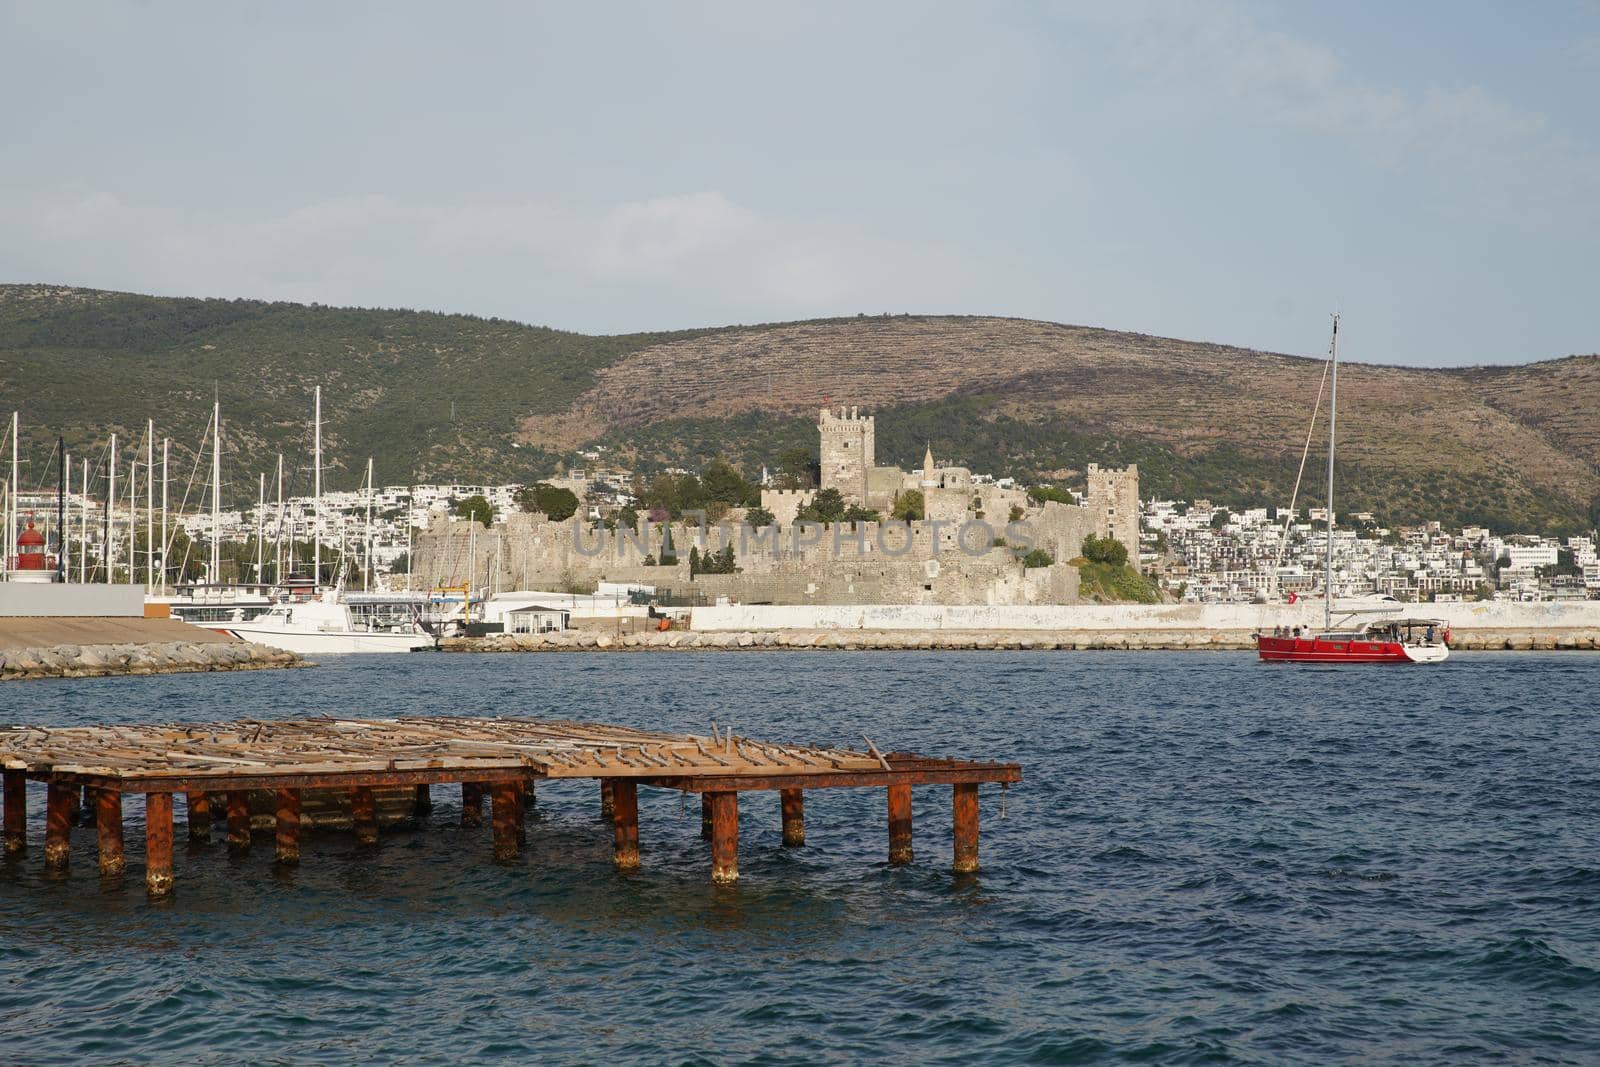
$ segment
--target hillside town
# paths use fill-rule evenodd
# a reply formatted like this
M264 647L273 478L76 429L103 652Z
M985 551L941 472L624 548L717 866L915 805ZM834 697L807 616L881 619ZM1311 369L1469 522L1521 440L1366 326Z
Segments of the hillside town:
M1208 500L1139 500L1136 468L1119 472L1090 467L1082 484L1028 486L935 462L931 446L915 471L875 463L872 416L845 409L820 413L819 454L808 474L763 469L747 482L745 507L711 505L711 528L658 506L661 481L696 480L710 472L673 468L643 476L600 448L574 453L559 474L536 483L406 485L334 490L231 508L173 509L169 527L184 534L166 569L188 580L265 583L295 571L294 546L321 540L325 559L374 588L421 590L441 586L586 588L620 580L630 586L704 587L704 594L752 602L1053 603L1080 599L1076 571L1086 538L1104 537L1126 545L1128 559L1166 602L1219 604L1273 601L1322 595L1327 550L1326 513L1323 508L1231 510ZM1595 533L1563 537L1493 532L1484 527L1384 526L1369 512L1340 513L1333 537L1333 582L1336 597L1385 596L1408 602L1600 600L1600 560ZM828 489L838 493L852 537L807 552L735 546L732 574L688 565L687 553L720 551L716 522L790 525L818 515L806 509ZM80 566L94 567L110 538L113 559L125 559L130 540L142 560L132 580L146 572L145 527L161 537L141 495L107 512L103 501L69 491L60 503ZM682 559L617 556L595 561L574 550L572 529L614 530L619 524L634 529L676 524ZM1015 519L1042 538L1044 556L1026 561L998 535L982 554L958 552L955 540L962 526L989 516L998 530ZM52 530L58 503L54 492L19 493L15 515ZM907 520L909 556L875 545L895 517ZM208 576L207 554L197 548L215 538L228 548L220 575ZM548 493L567 494L568 508L552 518L534 505ZM1099 588L1083 599L1117 599Z

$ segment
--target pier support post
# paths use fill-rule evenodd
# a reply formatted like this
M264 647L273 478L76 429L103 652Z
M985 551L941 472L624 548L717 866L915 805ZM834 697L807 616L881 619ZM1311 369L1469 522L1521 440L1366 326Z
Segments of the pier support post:
M171 894L174 888L173 869L173 795L169 793L147 793L145 797L146 805L146 850L145 881L148 898L161 899Z
M491 787L491 817L493 834L494 856L497 861L508 861L514 859L519 852L517 826L521 813L521 805L516 783L509 781L495 781Z
M481 826L483 821L483 790L482 783L473 781L463 781L462 786L462 815L461 824L464 828Z
M701 792L701 838L709 842L712 837L712 805L710 793Z
M804 793L801 788L781 789L782 844L786 847L799 847L805 845L804 804Z
M734 791L723 791L704 794L710 799L711 820L712 881L718 884L732 884L738 880L738 794Z
M78 794L77 786L64 784L52 779L48 782L46 831L44 860L46 869L64 871L68 868L70 853L70 842L69 838L73 806Z
M241 790L229 790L226 795L226 813L228 829L227 843L231 853L240 854L247 852L251 847L252 830L247 791Z
M523 802L525 810L532 810L536 808L537 804L536 790L537 784L537 779L533 778L527 778L523 784Z
M100 874L104 877L118 877L124 873L126 864L124 850L122 815L122 795L120 791L105 788L95 790L95 804Z
M614 816L614 790L613 779L600 779L600 807L602 819L610 821Z
M960 873L976 872L979 868L978 857L979 824L978 785L974 783L961 783L953 786L954 871Z
M186 792L186 816L189 844L194 845L201 845L209 843L211 836L211 826L212 822L209 795L203 791Z
M628 779L617 779L612 786L614 841L615 849L614 860L616 868L620 871L636 870L640 864L638 833L637 783Z
M26 774L19 770L8 770L3 772L4 838L4 853L7 857L20 855L26 851Z
M515 810L514 819L516 838L519 848L526 845L526 792L529 786L525 779L513 782Z
M894 784L886 787L889 839L888 861L890 865L905 865L913 861L911 786L907 784Z
M378 842L378 831L375 800L372 786L357 786L352 789L351 794L352 814L356 843L361 846L375 846Z
M294 787L275 790L275 861L286 866L296 864L300 861L301 791Z
M415 786L413 816L419 818L428 817L432 812L433 807L431 797L431 787L426 783Z

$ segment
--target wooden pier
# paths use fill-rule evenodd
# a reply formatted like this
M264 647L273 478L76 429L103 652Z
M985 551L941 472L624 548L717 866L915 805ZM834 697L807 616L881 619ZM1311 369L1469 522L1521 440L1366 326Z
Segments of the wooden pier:
M884 788L890 864L912 862L911 786L948 784L952 789L954 870L978 870L979 784L1020 782L1020 766L879 752L868 740L866 751L768 743L713 728L708 736L655 733L599 724L522 719L417 717L384 719L316 719L44 728L0 726L0 768L4 777L4 852L10 858L27 851L26 780L48 783L43 860L47 868L65 870L70 852L67 840L83 796L92 801L102 875L119 876L125 868L121 802L127 793L143 793L146 813L145 881L153 898L172 893L174 794L182 793L191 841L207 841L218 800L226 819L228 846L237 852L253 846L249 796L270 790L276 860L287 865L299 862L304 793L315 797L345 790L358 843L378 842L377 794L410 789L419 816L431 809L431 786L460 784L463 826L482 825L482 798L489 796L494 856L502 860L515 858L524 844L524 805L540 780L593 779L599 783L601 813L613 824L615 867L626 872L640 866L638 786L701 794L702 834L710 843L712 879L723 884L738 880L738 796L754 789L780 792L783 845L804 845L804 791L819 788Z

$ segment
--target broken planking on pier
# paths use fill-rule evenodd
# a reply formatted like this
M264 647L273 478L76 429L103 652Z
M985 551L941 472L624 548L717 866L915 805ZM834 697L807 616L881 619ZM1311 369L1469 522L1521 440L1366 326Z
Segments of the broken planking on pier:
M912 861L911 787L948 784L952 789L954 870L978 870L979 784L1020 782L1019 765L882 753L866 738L868 751L763 742L712 727L710 736L658 733L600 724L511 718L410 717L377 719L316 718L179 724L52 727L0 726L0 769L4 776L4 850L9 857L26 851L26 780L47 783L44 864L64 871L80 795L92 800L102 875L117 876L125 870L121 802L127 793L144 793L146 816L146 887L154 898L172 893L174 795L182 792L191 841L208 841L213 806L222 800L232 850L251 848L250 796L270 793L277 861L298 862L305 801L346 793L357 842L377 843L376 794L410 790L417 814L430 810L432 785L460 784L463 825L481 825L483 796L490 796L494 855L514 859L524 842L524 808L539 780L593 779L599 782L602 814L613 824L615 866L622 871L639 867L638 786L701 794L703 836L709 839L714 882L736 882L740 793L758 790L780 793L783 845L804 844L804 791L821 788L885 788L891 864Z

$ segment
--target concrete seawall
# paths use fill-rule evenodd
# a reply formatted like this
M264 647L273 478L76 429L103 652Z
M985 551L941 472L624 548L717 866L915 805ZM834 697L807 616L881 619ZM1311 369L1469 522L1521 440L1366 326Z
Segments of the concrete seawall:
M120 616L77 616L49 615L0 617L0 680L69 678L295 667L308 665L299 656L257 644L244 643L232 637L175 620Z
M96 677L118 675L144 675L189 672L252 670L309 666L298 655L257 644L227 641L151 643L67 644L0 650L0 680Z
M832 630L730 631L707 632L675 631L614 635L581 630L539 635L526 634L444 639L439 648L447 652L695 651L804 650L934 650L977 649L1037 650L1254 650L1254 643L1248 633L1218 633L1202 631L1106 631L980 630ZM1453 647L1459 650L1600 650L1599 629L1560 635L1528 631L1480 631L1458 637Z

